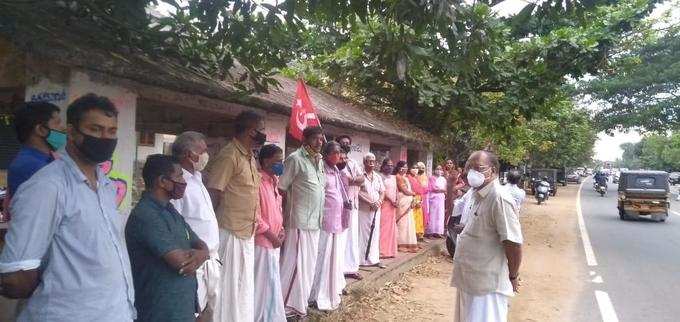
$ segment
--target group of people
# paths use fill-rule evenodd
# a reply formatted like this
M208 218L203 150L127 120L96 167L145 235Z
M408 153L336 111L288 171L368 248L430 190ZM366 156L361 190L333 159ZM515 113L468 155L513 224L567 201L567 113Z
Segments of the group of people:
M305 317L309 306L326 311L338 309L348 278L360 279L359 266L385 267L380 259L396 257L398 252L417 252L419 240L443 237L446 218L463 199L468 219L455 260L468 269L457 269L453 282L470 296L459 296L458 301L477 301L478 291L497 285L505 296L519 263L515 260L492 269L510 274L508 281L491 280L489 274L470 274L479 265L487 265L482 256L464 256L479 245L501 262L490 241L494 238L521 244L518 222L502 199L495 198L479 210L495 213L490 220L478 221L469 211L481 206L477 195L463 198L463 187L481 187L479 178L471 180L470 171L482 172L481 183L490 183L499 166L481 162L492 160L485 154L464 170L449 160L428 176L421 161L409 167L405 161L382 160L380 168L373 153L362 155L363 165L350 158L352 138L345 135L327 143L321 127L305 128L301 147L284 159L284 153L277 145L267 145L262 116L245 110L234 120L234 138L210 160L205 135L191 131L176 136L171 155L149 155L141 172L146 189L125 223L117 209L115 185L106 177L99 164L111 159L117 143L117 110L107 97L88 94L69 104L65 127L61 124L58 107L48 103L26 103L16 111L15 124L22 148L8 170L11 223L0 258L0 295L24 300L18 304L18 321L284 321L290 316ZM496 193L486 190L476 192L482 198ZM480 237L496 229L495 237Z

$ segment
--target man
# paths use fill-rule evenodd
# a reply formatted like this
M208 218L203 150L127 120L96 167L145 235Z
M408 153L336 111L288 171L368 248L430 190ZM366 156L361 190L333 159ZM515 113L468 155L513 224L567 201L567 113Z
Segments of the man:
M319 232L324 204L324 197L325 175L320 153L324 140L323 134L320 127L308 127L303 132L303 146L286 158L284 165L284 171L279 182L279 189L285 192L285 209L284 216L285 238L282 254L281 279L286 315L302 317L306 315L315 272L318 252Z
M66 135L63 131L59 108L55 105L45 102L30 102L19 105L14 115L14 123L18 141L22 146L17 155L9 165L7 174L8 190L10 196L16 192L21 184L27 180L36 172L54 160L53 152L62 148L66 142ZM3 209L8 209L10 198L6 197Z
M2 294L11 298L30 298L18 321L131 321L136 318L134 303L134 291L129 259L122 233L121 217L116 208L116 189L97 164L111 159L117 142L117 110L109 99L91 93L77 99L67 109L67 146L60 153L60 158L41 169L20 186L13 198L11 211L14 215L0 259Z
M344 151L338 143L330 142L323 147L325 182L325 197L322 227L320 232L317 261L310 302L315 303L317 308L323 311L329 311L337 309L340 305L342 292L345 286L343 266L344 249L345 245L339 241L341 233L346 229L343 225L343 211L350 210L349 204L346 204L348 198L345 192L340 171L337 166L343 159Z
M184 195L181 199L171 200L173 206L191 228L208 247L210 257L196 272L197 286L197 299L202 318L211 317L214 313L219 289L221 265L218 259L219 241L219 229L211 198L203 182L202 172L209 161L205 136L197 132L189 131L178 135L172 146L172 153L175 159L179 161L182 169L182 176L187 185Z
M169 156L156 154L148 157L142 171L146 189L141 199L132 211L125 230L127 246L131 261L136 298L135 304L138 314L137 321L194 321L197 310L196 292L197 286L196 271L209 257L208 247L196 234L169 201L182 199L187 185L183 177L180 165Z
M468 183L473 191L469 218L459 237L454 258L455 267L452 278L452 286L457 287L457 303L455 321L467 322L474 321L507 321L508 300L519 288L518 278L522 252L522 235L519 220L512 200L497 180L499 165L498 159L493 153L485 151L477 151L470 156L466 165Z
M384 269L386 267L380 263L380 235L381 209L385 196L385 189L381 175L375 172L376 162L376 156L372 153L367 153L364 158L364 168L365 182L362 186L359 195L359 212L358 216L360 236L359 237L359 246L362 266L377 266Z
M280 249L284 236L283 228L282 197L278 190L278 178L283 172L283 152L281 148L273 144L262 146L259 152L258 159L262 180L259 191L260 205L257 233L255 239L255 322L285 321L286 317L280 278Z
M254 313L254 236L259 198L260 176L252 150L265 144L264 123L261 116L250 111L239 113L235 120L235 138L220 151L211 167L207 186L210 192L212 201L216 204L216 211L220 232L220 257L223 263L220 286L215 316L215 321L252 321Z
M524 198L525 200L526 193L523 189L518 187L521 179L521 174L516 170L510 170L506 175L508 183L506 186L507 191L513 199L518 213L519 214Z
M341 135L335 139L342 147L347 156L347 160L346 164L341 163L337 168L342 171L347 187L346 187L352 206L349 221L349 227L340 239L346 240L346 253L344 263L344 272L346 277L361 280L362 278L359 272L360 257L359 244L358 211L358 196L360 188L363 184L365 179L360 165L349 157L352 142L350 137L346 135Z

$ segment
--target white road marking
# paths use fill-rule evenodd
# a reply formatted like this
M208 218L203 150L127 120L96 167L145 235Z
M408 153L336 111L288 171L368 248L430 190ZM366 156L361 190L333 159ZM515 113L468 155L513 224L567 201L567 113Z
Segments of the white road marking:
M592 276L596 275L596 272L595 271L591 271L589 272L590 276Z
M609 296L606 292L597 290L596 289L595 294L596 298L600 311L603 322L618 322L619 320L617 315L615 311Z
M602 277L598 275L599 276L597 276L593 279L590 281L597 284L600 284L604 282Z
M672 213L676 215L680 216L680 212L675 211L671 210Z
M577 214L579 229L581 237L588 266L598 266L597 262L590 240L585 224L582 213L581 206L581 192L585 181L582 181L579 187L576 200L576 206Z

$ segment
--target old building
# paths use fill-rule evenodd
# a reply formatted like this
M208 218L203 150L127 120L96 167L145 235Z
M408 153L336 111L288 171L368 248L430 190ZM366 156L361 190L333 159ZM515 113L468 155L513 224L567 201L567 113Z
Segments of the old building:
M234 87L228 82L221 82L167 59L150 58L141 51L105 49L91 44L76 35L46 28L27 27L26 30L0 33L0 125L0 168L5 169L18 147L13 138L9 113L16 102L38 100L49 101L61 107L63 112L71 101L86 93L92 92L109 97L119 109L119 143L112 161L104 165L108 173L118 184L120 209L124 213L128 212L133 199L133 190L140 189L134 183L140 175L137 164L144 161L148 154L165 152L176 134L190 129L204 133L210 138L210 148L213 153L231 137L231 121L241 110L253 110L265 116L268 141L282 147L288 154L300 144L287 135L287 125L295 93L295 80L283 77L277 77L281 87L273 88L269 92L246 96L235 95ZM353 152L350 156L359 161L367 151L375 152L379 160L386 156L411 162L425 161L431 169L433 139L429 134L389 115L383 115L348 102L316 88L309 87L309 92L323 126L329 138L342 134L349 134L353 139ZM0 187L5 175L0 174Z

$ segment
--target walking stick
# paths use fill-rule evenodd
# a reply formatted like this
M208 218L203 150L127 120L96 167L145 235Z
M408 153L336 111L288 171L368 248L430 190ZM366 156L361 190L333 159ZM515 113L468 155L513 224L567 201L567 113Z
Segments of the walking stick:
M370 232L369 239L367 245L367 247L365 253L365 260L368 261L369 254L371 246L374 229L375 229L376 219L378 209L376 209L373 215L372 223L370 228Z

